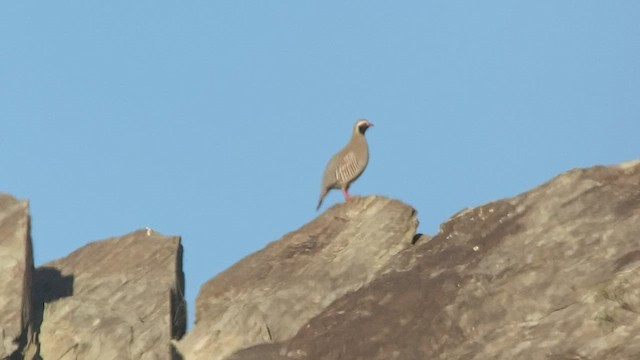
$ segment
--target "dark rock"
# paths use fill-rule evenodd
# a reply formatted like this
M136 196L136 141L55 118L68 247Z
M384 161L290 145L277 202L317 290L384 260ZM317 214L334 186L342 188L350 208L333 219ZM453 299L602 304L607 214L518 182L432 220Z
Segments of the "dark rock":
M239 351L230 360L266 359L548 359L640 359L640 200L640 161L620 165L570 171L522 195L461 212L442 225L440 233L431 239L418 241L415 246L394 256L390 266L396 270L381 275L368 284L339 298L318 315L306 323L292 339Z
M0 359L15 359L32 358L25 355L25 351L33 339L33 304L32 297L33 259L30 231L30 220L28 202L17 200L10 195L0 194L0 334Z
M333 301L367 284L389 269L389 263L397 253L410 247L417 227L415 212L412 208L398 201L380 197L353 198L349 203L334 206L312 222L272 243L262 250L247 257L205 284L199 293L196 305L196 327L178 344L185 359L222 359L236 350L258 344L288 340L309 320L318 314Z
M66 257L49 263L36 269L37 300L40 305L39 324L40 355L45 359L179 359L171 341L183 336L185 329L186 310L183 297L184 285L184 276L182 272L182 248L179 237L166 237L147 228L121 237L90 243Z

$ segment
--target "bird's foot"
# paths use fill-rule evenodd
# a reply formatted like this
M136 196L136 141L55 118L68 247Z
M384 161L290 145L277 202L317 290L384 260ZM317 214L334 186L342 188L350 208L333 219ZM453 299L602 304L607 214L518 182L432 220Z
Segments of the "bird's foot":
M352 197L348 192L346 189L342 189L343 195L346 201L348 201Z

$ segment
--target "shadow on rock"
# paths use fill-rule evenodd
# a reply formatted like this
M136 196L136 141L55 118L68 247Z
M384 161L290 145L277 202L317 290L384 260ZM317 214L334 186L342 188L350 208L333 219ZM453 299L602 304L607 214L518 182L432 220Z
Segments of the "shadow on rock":
M74 275L62 275L58 269L51 267L40 267L35 270L35 276L36 302L42 304L55 301L55 300L73 295L73 285Z
M40 333L40 328L42 323L45 303L49 303L61 298L68 297L73 295L73 291L74 275L63 275L58 269L51 267L41 267L35 269L34 276L34 312L33 319L34 331L36 335ZM38 354L35 359L41 359ZM39 353L39 348L36 352Z

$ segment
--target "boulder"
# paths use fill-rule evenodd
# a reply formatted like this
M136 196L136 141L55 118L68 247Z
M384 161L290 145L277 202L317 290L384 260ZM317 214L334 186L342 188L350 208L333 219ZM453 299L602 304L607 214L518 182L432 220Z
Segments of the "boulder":
M39 336L40 354L43 359L93 359L98 360L119 359L180 359L171 342L183 336L185 330L186 312L184 298L184 276L182 272L182 248L180 238L164 236L150 229L144 229L123 236L90 243L64 258L46 264L38 268L36 274L36 285L40 316Z
M336 205L305 226L270 244L265 248L245 258L203 285L196 302L196 323L194 328L178 345L186 360L206 359L211 360L222 359L237 350L257 344L285 341L293 336L308 320L317 315L335 300L366 285L387 270L390 261L401 251L410 247L418 224L415 210L399 201L374 196L354 198L346 203Z

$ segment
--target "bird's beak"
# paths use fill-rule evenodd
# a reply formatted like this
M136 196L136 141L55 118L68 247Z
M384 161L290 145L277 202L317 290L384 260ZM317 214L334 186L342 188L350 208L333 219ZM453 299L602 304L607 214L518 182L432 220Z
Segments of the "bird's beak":
M368 121L369 122L367 122L369 127L373 127L374 125L374 124Z

